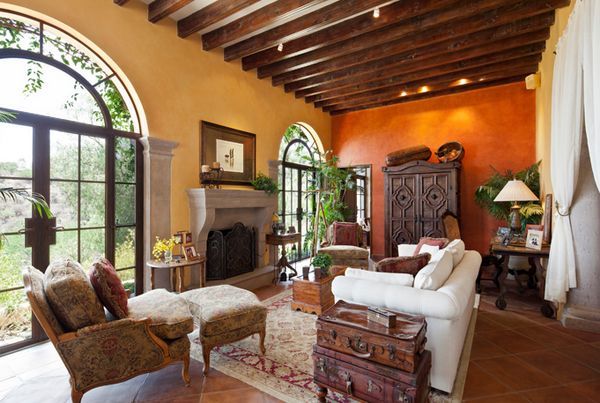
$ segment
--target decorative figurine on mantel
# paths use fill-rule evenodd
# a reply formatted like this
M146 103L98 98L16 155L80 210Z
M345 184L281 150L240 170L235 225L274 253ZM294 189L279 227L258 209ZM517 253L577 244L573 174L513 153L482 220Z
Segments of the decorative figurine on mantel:
M220 189L220 185L222 176L224 171L221 167L219 162L213 162L212 165L202 165L201 168L200 180L202 188L211 189Z

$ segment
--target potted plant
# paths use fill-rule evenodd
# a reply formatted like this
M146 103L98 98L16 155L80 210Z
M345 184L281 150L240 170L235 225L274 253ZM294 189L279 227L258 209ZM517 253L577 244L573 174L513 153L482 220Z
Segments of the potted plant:
M330 274L329 270L332 264L332 259L330 255L323 253L319 253L312 259L311 263L315 269L315 278L319 278L322 276L327 276Z
M279 188L277 183L271 178L260 172L259 172L257 176L251 183L256 190L261 190L265 191L268 195L274 195L279 192Z
M160 260L162 257L164 262L168 264L172 261L172 253L173 249L177 242L177 238L173 237L162 239L157 236L156 241L153 247L152 254L156 260Z

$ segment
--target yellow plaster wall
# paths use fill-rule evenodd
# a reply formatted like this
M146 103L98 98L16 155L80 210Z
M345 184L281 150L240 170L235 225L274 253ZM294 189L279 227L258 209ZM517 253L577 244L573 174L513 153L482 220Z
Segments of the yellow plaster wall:
M272 87L270 80L258 80L254 72L242 72L239 62L225 63L221 49L205 53L202 49L199 35L184 39L177 37L174 20L166 19L155 25L147 21L147 6L136 0L130 0L124 7L115 6L111 0L13 0L5 3L25 7L53 18L71 27L90 40L115 61L135 88L145 111L150 136L179 142L173 161L172 180L172 230L189 228L189 213L185 189L199 186L199 121L205 120L256 134L257 170L268 174L268 160L277 159L280 139L289 124L301 121L311 125L319 135L326 150L330 147L330 117L278 87Z
M566 26L570 14L575 4L576 0L572 0L569 6L556 11L556 18L555 23L551 28L551 34L546 43L546 48L539 66L539 71L541 74L541 85L536 91L536 160L542 160L541 171L541 190L542 194L552 193L552 188L550 174L550 160L551 156L550 151L551 135L550 131L551 121L551 97L553 73L553 69L555 57L554 52L557 42Z

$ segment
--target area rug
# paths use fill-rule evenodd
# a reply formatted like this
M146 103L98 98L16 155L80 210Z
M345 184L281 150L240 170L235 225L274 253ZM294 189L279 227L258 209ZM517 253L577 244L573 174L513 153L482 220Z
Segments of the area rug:
M227 375L247 383L260 390L286 402L315 402L317 387L313 380L312 347L316 338L315 322L317 316L291 310L290 305L292 297L290 289L264 301L268 308L266 349L266 356L259 355L257 334L239 342L213 349L211 356L211 367ZM430 401L435 403L456 402L461 401L474 331L477 310L474 309L462 354L459 370L452 396L433 390L430 394ZM342 394L330 391L327 396L329 402L354 402L354 399ZM201 346L197 336L193 336L191 354L194 359L202 361Z

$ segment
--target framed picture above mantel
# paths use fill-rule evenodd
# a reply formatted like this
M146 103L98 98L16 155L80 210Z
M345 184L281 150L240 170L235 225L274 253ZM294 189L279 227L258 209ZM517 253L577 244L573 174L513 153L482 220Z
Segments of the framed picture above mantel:
M223 184L240 185L251 185L251 181L255 179L256 169L256 135L254 134L208 122L202 120L200 126L200 169L203 166L220 166L222 173L218 181Z

